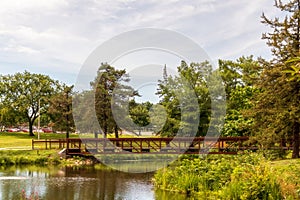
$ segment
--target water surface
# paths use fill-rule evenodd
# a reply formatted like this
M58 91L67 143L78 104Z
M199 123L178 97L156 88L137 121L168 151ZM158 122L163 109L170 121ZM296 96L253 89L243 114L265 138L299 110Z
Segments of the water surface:
M40 199L63 200L74 200L78 199L87 200L136 200L153 200L160 199L164 200L175 199L186 199L184 195L159 191L154 191L153 185L151 181L153 177L153 173L148 173L138 174L107 170L101 170L91 167L87 168L65 167L61 168L52 166L47 167L26 166L28 167L18 167L0 168L0 199L6 200L15 199L19 200L23 197L29 198L30 196L37 197Z

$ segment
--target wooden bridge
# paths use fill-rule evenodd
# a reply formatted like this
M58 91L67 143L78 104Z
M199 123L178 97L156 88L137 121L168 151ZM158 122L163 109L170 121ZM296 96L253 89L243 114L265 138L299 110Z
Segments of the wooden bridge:
M185 137L165 138L159 138L151 137L143 138L137 137L135 138L111 138L107 139L101 138L86 138L46 140L32 140L32 149L65 149L67 155L78 155L101 154L124 154L128 153L143 154L199 154L203 153L216 154L237 154L238 151L251 150L258 150L258 145L247 145L248 137L218 137L220 138L209 137L183 138ZM292 146L284 147L277 146L270 149L283 149L285 150L292 149Z

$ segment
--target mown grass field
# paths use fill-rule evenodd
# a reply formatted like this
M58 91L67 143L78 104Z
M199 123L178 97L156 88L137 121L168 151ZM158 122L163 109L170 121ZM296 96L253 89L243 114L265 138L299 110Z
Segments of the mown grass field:
M17 132L0 132L0 148L17 149L30 149L31 147L32 139L38 139L38 135L36 132L34 137L30 136L29 137L29 133ZM40 133L40 139L62 139L66 137L65 134L57 133ZM79 137L78 134L70 134L70 138L77 138Z

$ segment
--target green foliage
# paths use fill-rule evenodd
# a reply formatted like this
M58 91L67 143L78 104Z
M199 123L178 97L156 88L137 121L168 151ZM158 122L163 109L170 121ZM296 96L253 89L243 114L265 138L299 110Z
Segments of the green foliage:
M73 91L73 86L68 87L70 86L63 85L62 90L55 95L52 96L49 101L50 101L50 105L48 110L48 114L49 114L53 124L53 129L61 131L66 131L66 138L69 138L69 135L70 131L74 131L75 126L72 113L72 98L73 94L72 89Z
M73 99L73 105L72 109L73 113L74 121L76 121L76 129L81 133L93 133L97 128L97 127L93 122L90 117L91 113L93 113L94 106L94 94L92 90L88 90L78 93L74 94Z
M16 113L14 111L11 107L5 106L4 104L0 104L0 128L4 126L5 127L9 127L14 126L14 125L24 121L24 118L23 118Z
M31 165L33 164L38 165L55 164L59 164L60 160L58 156L57 157L57 152L53 151L45 151L38 153L35 151L17 151L19 150L12 151L14 150L9 151L5 150L0 152L0 166L19 165Z
M159 103L166 109L167 117L165 125L159 133L164 136L172 136L179 132L186 132L182 134L189 134L196 131L198 135L206 135L209 126L211 114L211 101L208 87L206 85L209 77L212 73L212 66L208 62L198 63L190 63L189 65L183 60L178 68L178 76L168 76L164 73L164 80L160 80L159 87L157 94L163 99ZM197 119L199 116L200 120L198 127L198 130L193 130L192 125ZM198 102L193 102L193 96L195 95ZM195 108L194 103L198 104L199 110Z
M219 60L219 69L220 67L221 76L224 82L226 88L226 92L228 100L231 96L232 91L234 91L237 87L252 86L258 78L260 73L261 73L261 68L260 63L251 56L246 57L242 56L235 61L227 60Z
M276 176L280 185L282 192L283 197L286 199L299 199L300 197L300 179L299 175L300 171L300 160L298 159L285 159L287 160L282 160L270 163L273 170L272 169L273 175L274 176Z
M3 115L3 109L7 109L7 111L12 112L14 116L19 116L18 122L23 122L27 121L29 126L30 134L33 137L33 125L35 121L38 118L39 110L41 114L46 112L49 105L48 99L56 92L58 87L60 86L58 82L53 80L48 76L40 74L33 74L26 71L22 73L17 73L13 75L4 75L0 76L0 87L1 103L0 107L2 111L1 112Z
M111 66L106 63L102 63L98 70L97 75L95 81L91 83L95 95L94 99L95 104L94 106L99 124L105 137L109 133L115 132L117 138L120 124L123 125L128 121L128 113L126 109L129 102L129 98L138 94L134 91L132 87L125 85L129 80L129 76L127 75L125 70L118 70ZM116 114L113 113L112 106ZM117 125L115 120L119 122Z
M99 67L97 76L94 82L92 83L91 84L94 89L95 93L95 108L98 121L105 136L105 138L108 133L112 133L116 126L111 109L111 104L112 100L113 92L116 87L118 83L118 81L121 81L122 76L126 74L126 70L117 70L111 66L107 64L101 64L101 66Z
M245 166L239 166L234 169L231 175L231 182L227 186L223 188L222 192L222 199L234 199L238 200L255 199L264 200L275 199L282 199L281 190L279 185L271 170L268 166L258 165L249 165Z
M262 23L263 23L269 26L273 29L273 32L263 34L263 39L267 39L267 43L271 48L272 52L274 56L275 62L280 62L285 61L291 58L299 56L299 23L300 15L299 4L300 2L292 0L282 2L281 0L275 0L275 6L282 12L282 16L286 16L281 20L279 16L273 19L269 19L263 12L262 19Z
M150 102L140 103L136 103L133 99L130 104L129 113L130 117L133 121L136 126L137 124L137 127L139 131L139 135L141 135L141 128L146 126L149 125L150 121L150 117L149 112L152 105Z
M252 153L252 154L233 156L209 156L205 159L199 158L183 158L180 162L158 171L154 176L154 184L156 188L189 194L198 199L282 199L282 192L278 181L274 175L273 169L269 165L265 164L267 162L261 154Z
M289 75L288 80L291 81L295 81L299 82L300 80L300 57L294 57L296 58L292 58L287 61L286 60L286 64L290 66L291 69L286 70L282 71Z
M260 73L260 66L258 61L254 60L252 56L247 57L241 57L234 62L234 61L219 60L220 72L222 78L224 82L227 96L227 112L224 127L221 135L228 136L244 136L250 134L250 128L253 122L253 118L245 116L244 112L246 109L250 109L254 105L251 101L255 94L259 93L259 90L254 87L254 83L257 79Z
M252 128L252 132L258 142L259 141L264 146L271 145L281 139L292 138L293 140L293 157L298 159L299 155L300 109L299 110L300 89L300 83L296 79L292 80L289 80L290 76L285 71L290 69L289 64L286 63L288 60L299 56L300 45L299 41L300 35L300 31L299 27L300 21L300 1L287 1L283 3L282 1L276 0L274 5L286 16L283 20L278 17L274 19L269 19L263 13L262 22L272 28L272 32L263 34L263 39L266 39L268 44L271 48L274 57L270 62L262 61L263 71L262 71L258 80L255 85L261 92L255 96L253 108L249 112L255 120Z
M242 86L238 86L235 88L236 89L231 91L231 94L228 102L227 103L227 114L225 120L225 122L222 135L227 136L245 136L250 135L251 130L250 129L253 122L253 119L250 117L246 117L243 113L246 109L250 109L252 106L251 100L254 94L258 92L258 90L252 87L248 86L240 87Z

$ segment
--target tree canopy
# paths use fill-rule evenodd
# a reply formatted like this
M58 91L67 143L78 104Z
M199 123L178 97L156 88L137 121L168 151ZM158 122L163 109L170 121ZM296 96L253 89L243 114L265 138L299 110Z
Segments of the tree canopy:
M129 98L138 94L130 87L125 84L130 80L125 70L118 70L106 63L102 63L98 70L96 79L90 84L94 90L95 100L95 109L99 124L105 137L109 133L114 132L116 137L118 137L118 132L120 128L120 124L124 124L126 120L129 113L124 110L126 105L129 104ZM113 114L112 107L116 111L119 116ZM116 124L118 120L119 124Z
M260 91L253 85L258 79L261 69L259 61L254 60L253 56L245 57L243 56L235 61L225 60L219 60L219 69L225 86L227 101L227 112L224 127L222 133L223 136L249 136L251 132L251 126L253 122L253 118L245 116L244 111L248 109L251 109L253 105L252 100L254 95Z
M186 91L193 90L197 99L197 105L200 109L198 115L200 122L197 130L189 130L188 126L184 127L186 132L191 132L196 131L198 135L205 135L207 132L210 120L210 110L211 100L209 96L209 91L206 84L208 76L212 71L212 66L208 62L198 63L190 63L189 65L184 61L182 61L180 66L177 68L178 72L178 76L168 76L164 75L164 80L160 80L159 88L157 93L163 99L159 102L166 110L167 115L167 119L163 129L159 132L163 135L170 136L175 136L178 132L182 126L187 125L188 121L195 121L194 116L196 109L192 102L189 102L191 96L183 94L182 91L188 92ZM189 119L183 125L183 118ZM190 88L187 88L187 85L182 83L182 80L188 84ZM183 114L183 110L190 110Z
M75 126L73 118L72 110L72 106L73 86L69 86L63 85L61 91L57 92L57 94L52 95L49 100L50 104L48 111L48 113L53 124L53 129L66 132L66 138L69 138L69 134L70 132L75 130Z
M292 138L293 142L293 158L299 158L299 142L300 120L300 110L299 106L300 100L300 83L295 80L289 80L288 74L284 72L289 69L289 66L286 62L290 59L299 56L300 44L300 1L296 0L290 1L286 3L276 0L274 5L283 12L285 16L283 20L278 17L274 19L270 19L263 13L261 22L272 28L271 32L263 34L263 39L265 39L270 47L273 54L273 59L269 61L261 61L263 69L257 82L256 85L261 92L255 97L255 105L251 112L255 120L253 129L256 139L265 145L272 144L275 140Z
M33 126L36 119L38 118L39 114L46 112L47 108L49 104L49 99L57 90L59 86L59 82L52 79L48 76L40 74L34 74L27 71L21 73L17 73L13 75L4 75L0 76L0 85L1 103L16 115L25 119L26 119L29 125L29 132L30 136L34 136L33 130Z

